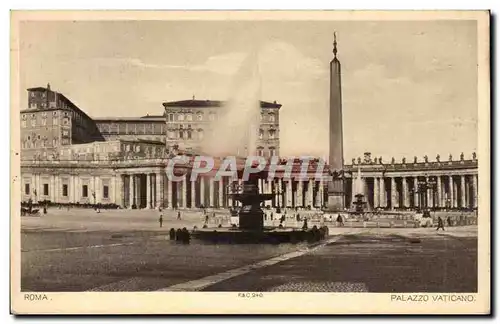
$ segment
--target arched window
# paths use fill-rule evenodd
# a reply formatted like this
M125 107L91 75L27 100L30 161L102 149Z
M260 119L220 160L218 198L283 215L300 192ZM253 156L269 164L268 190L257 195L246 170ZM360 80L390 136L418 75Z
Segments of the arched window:
M174 122L174 114L173 113L169 113L168 116L168 121L170 122Z
M274 123L275 121L275 117L274 113L269 113L269 122Z
M184 134L183 125L180 125L179 134L179 138L182 139L184 138Z
M193 130L189 129L187 131L187 139L192 139L192 131Z
M193 118L191 113L190 113L186 115L186 120L188 121L192 121Z
M261 146L257 147L257 155L259 156L263 156L263 149L265 149Z
M259 129L259 139L263 139L264 135L264 131L261 129Z
M180 121L184 121L184 114L180 113L178 115L178 120Z
M270 130L269 131L269 137L270 139L274 139L276 134L276 131L272 129Z
M202 112L198 112L197 115L197 119L198 121L202 121L203 119L203 113Z
M276 151L275 147L269 147L270 156L274 156L276 155Z

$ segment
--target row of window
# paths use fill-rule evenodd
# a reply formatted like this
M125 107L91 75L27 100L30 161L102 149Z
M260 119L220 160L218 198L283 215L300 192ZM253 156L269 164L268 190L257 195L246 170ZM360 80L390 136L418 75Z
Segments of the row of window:
M45 137L41 139L39 135L38 138L32 139L31 140L31 136L28 136L27 139L22 142L22 148L42 148L49 147L49 140ZM55 139L52 139L52 147L57 147L59 142L57 138L53 138Z
M21 115L21 119L24 120L28 119L28 117L29 115L31 119L36 119L37 115L38 114L32 113L30 114L23 114ZM41 112L43 113L39 114L42 118L46 118L48 117L48 113L46 112ZM59 115L59 111L53 111L52 114L53 117L57 117ZM66 111L62 113L62 116L67 117L69 116L69 113Z
M134 124L132 123L113 123L109 124L105 123L98 123L97 126L100 132L107 134L118 134L141 135L157 135L163 134L166 126L164 123L157 123L153 124L147 123Z
M34 98L37 92L33 91L31 91L30 94L31 98ZM41 97L44 98L46 98L46 92L39 92L41 93Z
M37 120L36 119L32 119L30 123L31 127L36 127L37 124ZM41 121L41 126L47 126L47 120L46 118L42 118ZM22 120L21 122L21 126L22 128L26 128L27 126L27 120ZM68 118L64 118L62 121L62 125L67 125L69 124L69 120ZM55 118L56 119L52 119L52 125L59 125L59 119Z
M271 146L267 152L263 147L258 147L257 150L257 155L259 156L268 157L275 156L277 155L277 151L276 148L272 147Z
M102 190L102 198L104 199L108 199L109 197L109 186L105 185L103 185ZM83 198L88 198L89 194L88 185L82 185L81 196ZM43 183L43 188L42 195L47 196L49 196L49 184L45 183L44 185ZM62 184L62 196L64 197L68 197L68 185L66 184ZM25 195L31 195L30 187L30 183L26 183L25 186ZM38 194L36 191L32 193L36 195Z
M167 116L167 122L184 121L193 121L194 117L194 114L190 113L169 113ZM217 116L215 112L210 112L208 115L208 121L212 121L216 120ZM270 122L275 122L275 114L273 113L268 113L267 116L267 120ZM202 112L198 112L197 114L196 112L196 120L198 121L202 121L204 120L204 116ZM261 121L262 121L266 120L265 115L266 114L261 114L260 117Z

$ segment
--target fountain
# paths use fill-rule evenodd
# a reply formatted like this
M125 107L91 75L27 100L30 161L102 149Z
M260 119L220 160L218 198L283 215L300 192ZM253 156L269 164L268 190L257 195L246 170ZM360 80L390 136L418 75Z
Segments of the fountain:
M354 214L359 215L363 214L366 208L366 201L364 201L364 184L361 177L361 170L359 166L358 167L358 172L355 184L355 189L356 194L354 196L355 198L352 204L354 208Z
M193 238L213 243L242 243L246 244L250 243L254 244L267 243L275 244L280 243L297 243L303 241L317 241L325 238L328 234L328 229L326 226L318 227L315 226L311 229L303 229L299 227L267 226L264 225L264 213L261 207L262 203L273 198L274 193L266 194L259 193L257 182L259 178L263 177L267 173L263 171L252 175L249 180L245 182L232 193L229 195L234 199L242 203L242 205L238 212L239 226L195 229L192 233Z
M202 145L203 151L216 156L226 156L235 154L239 156L251 156L255 154L260 113L261 79L257 51L254 51L243 63L241 68L234 78L233 86L230 92L231 96L220 112L218 120L213 123L213 133L211 137L206 139ZM225 227L195 229L192 233L193 238L215 243L272 243L295 242L306 240L319 240L327 235L329 229L325 226L318 228L314 225L312 230L290 227L278 226L264 226L264 213L261 207L262 203L273 198L275 193L264 194L259 193L258 180L268 178L267 170L252 174L240 187L230 186L230 196L242 205L237 213L239 224ZM243 179L244 167L237 170L238 178Z
M273 198L273 194L259 194L256 181L249 181L242 185L241 193L232 193L231 195L234 200L241 202L242 206L238 213L239 221L239 228L243 230L254 231L260 231L264 230L264 211L261 209L262 203ZM240 192L239 188L236 189Z

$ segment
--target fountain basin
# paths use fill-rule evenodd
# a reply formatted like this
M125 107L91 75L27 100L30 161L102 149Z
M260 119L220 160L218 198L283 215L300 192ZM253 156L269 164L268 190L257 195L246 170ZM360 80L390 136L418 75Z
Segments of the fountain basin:
M277 227L265 227L261 230L245 230L238 228L206 228L193 230L191 235L194 239L198 239L203 241L212 243L245 244L271 244L308 242L316 242L326 238L328 235L328 228L324 225L323 227L304 230L297 228L289 228L285 227L281 228Z

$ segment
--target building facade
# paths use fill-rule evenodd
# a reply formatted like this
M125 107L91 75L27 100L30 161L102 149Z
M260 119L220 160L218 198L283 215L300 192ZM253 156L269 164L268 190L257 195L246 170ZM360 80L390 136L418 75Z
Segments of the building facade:
M75 144L86 143L104 140L97 128L95 122L86 114L62 94L51 90L49 83L46 88L40 87L27 89L28 93L28 108L22 109L20 113L21 125L21 152L22 158L29 159L47 159L54 158L53 156L60 146Z
M164 115L149 116L137 117L118 117L94 118L94 120L100 133L105 140L117 140L121 139L126 140L142 140L157 141L166 143L166 128L167 128Z
M214 128L214 124L220 116L224 102L211 100L193 100L187 100L163 103L167 126L166 139L168 147L180 147L190 151L200 151L203 139L210 135ZM263 157L279 156L279 112L282 105L275 102L271 103L269 102L261 101L260 104L261 111L259 128L255 154Z

